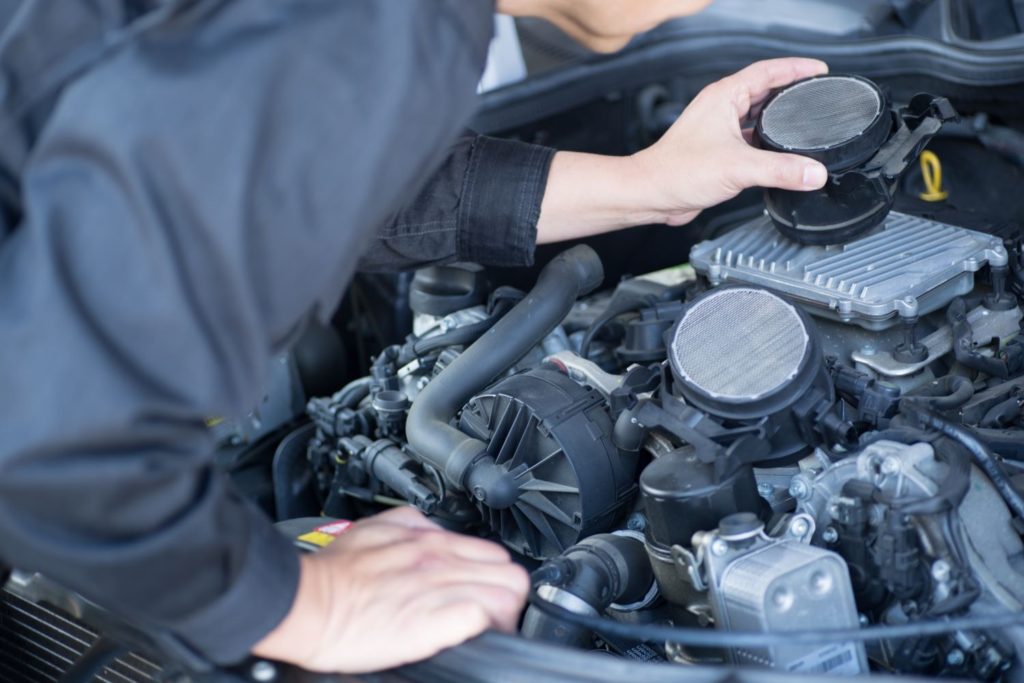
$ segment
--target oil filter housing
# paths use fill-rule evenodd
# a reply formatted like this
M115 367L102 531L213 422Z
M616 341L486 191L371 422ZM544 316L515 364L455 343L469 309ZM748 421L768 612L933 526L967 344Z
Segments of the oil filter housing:
M883 91L871 81L854 75L826 75L803 80L781 89L768 99L758 118L754 135L754 143L763 149L806 156L821 162L828 169L829 179L821 190L809 192L768 189L765 195L767 212L776 226L784 235L804 244L823 245L846 242L881 224L892 207L899 179L943 124L958 117L948 99L926 95L917 95L905 110L894 109Z
M738 514L722 520L717 531L703 535L697 542L706 552L701 553L716 625L721 630L778 633L806 628L810 623L821 629L851 629L859 626L858 615L847 564L837 553L807 543L814 532L814 520L804 515L793 516L780 536L767 536L756 518L748 514ZM730 659L735 665L768 667L787 672L841 675L857 675L869 671L863 643L839 642L817 647L783 641L768 647L740 647L729 650Z

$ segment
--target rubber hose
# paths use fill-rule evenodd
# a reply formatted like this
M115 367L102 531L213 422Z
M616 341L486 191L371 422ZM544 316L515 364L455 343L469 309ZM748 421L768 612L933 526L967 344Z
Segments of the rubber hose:
M920 405L939 411L951 410L963 406L973 397L975 392L973 384L970 380L964 377L955 375L947 375L919 388L906 396L904 400L911 400Z
M351 382L344 387L335 395L334 400L343 408L353 409L358 406L360 402L368 396L370 392L372 383L372 378L368 377L362 377Z
M504 479L504 473L486 455L486 444L465 434L449 423L469 399L522 358L567 316L577 298L596 289L603 281L603 268L597 253L587 245L578 245L560 254L543 268L535 286L526 297L460 355L424 388L412 405L407 418L406 433L410 447L421 459L439 470L453 487L464 490L469 488L488 497L488 504L497 508L515 503L515 492ZM476 481L468 481L472 473Z
M1024 518L1024 497L1018 492L1000 467L995 457L983 442L968 430L961 426L950 422L914 404L910 404L910 411L924 426L938 431L960 443L968 450L976 465L985 472L1007 504L1016 516Z

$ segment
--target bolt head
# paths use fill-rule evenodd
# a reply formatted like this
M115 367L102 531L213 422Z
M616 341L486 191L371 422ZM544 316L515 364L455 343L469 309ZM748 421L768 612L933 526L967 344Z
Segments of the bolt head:
M774 488L771 484L764 482L757 484L757 489L759 494L763 497L767 498L771 497L774 491Z
M261 660L254 663L251 669L251 678L258 683L268 683L277 679L277 670L274 664L270 662Z
M802 500L810 496L810 488L804 479L800 478L794 478L791 482L789 488L789 493L794 499Z
M829 526L824 529L822 533L822 539L825 543L832 544L836 543L839 539L839 534L837 530L833 527Z
M948 653L947 652L946 660L947 664L954 667L958 667L964 664L965 660L965 656L962 650L955 648Z
M945 583L950 579L952 567L945 560L939 559L934 562L931 567L931 574L934 580L939 583Z
M893 475L898 473L901 471L902 465L901 461L895 457L886 457L881 464L881 473L888 475Z
M728 552L729 548L728 543L722 539L716 538L711 544L710 549L713 555L718 556L723 556Z
M646 519L641 513L633 513L627 518L626 525L627 529L634 531L643 531L646 527Z
M790 532L794 535L800 537L804 536L810 530L810 526L807 520L802 518L796 518L790 525Z

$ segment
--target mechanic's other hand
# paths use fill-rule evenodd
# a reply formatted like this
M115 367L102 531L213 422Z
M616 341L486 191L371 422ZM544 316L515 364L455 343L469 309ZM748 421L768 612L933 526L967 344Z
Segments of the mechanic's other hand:
M827 172L823 165L805 157L759 150L749 145L742 127L759 109L772 90L807 77L827 73L829 67L821 61L801 58L785 58L758 62L733 75L711 84L698 94L671 128L656 144L630 158L638 166L636 174L650 189L649 206L670 225L680 225L690 222L703 210L735 197L742 190L756 186L798 190L820 189L827 181Z
M512 562L504 548L483 540L444 531L412 508L399 508L359 522L320 553L303 556L300 589L291 611L282 623L253 649L255 655L288 662L314 671L352 673L377 671L424 659L492 628L513 632L530 586L527 571Z
M557 26L583 46L598 52L611 52L621 49L636 35L649 30L670 19L695 14L710 5L712 0L498 0L498 12L515 16L534 16L546 19Z

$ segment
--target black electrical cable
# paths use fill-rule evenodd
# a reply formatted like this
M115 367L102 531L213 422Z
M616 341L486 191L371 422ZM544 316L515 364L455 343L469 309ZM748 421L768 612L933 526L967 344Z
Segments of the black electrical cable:
M940 432L960 443L969 451L974 461L986 474L1016 516L1024 518L1024 498L1016 489L1002 470L995 456L978 437L962 426L950 422L913 403L901 403L901 411L907 411L924 426Z
M669 642L699 647L740 647L744 648L799 644L808 645L855 641L862 642L926 637L962 631L990 629L1024 625L1024 612L1008 612L992 615L962 617L939 620L917 621L904 624L872 626L861 628L805 630L768 633L689 628L655 624L626 623L603 617L579 614L560 607L544 599L533 590L529 599L530 604L550 615L579 625L601 634L641 641Z
M418 339L412 344L412 351L415 356L421 358L433 352L452 346L465 346L474 342L492 327L517 303L519 299L503 298L496 303L493 311L485 318L477 322L461 326L435 336Z
M351 382L344 387L331 398L332 402L336 403L343 408L353 409L364 399L369 395L372 384L372 377L362 377Z

